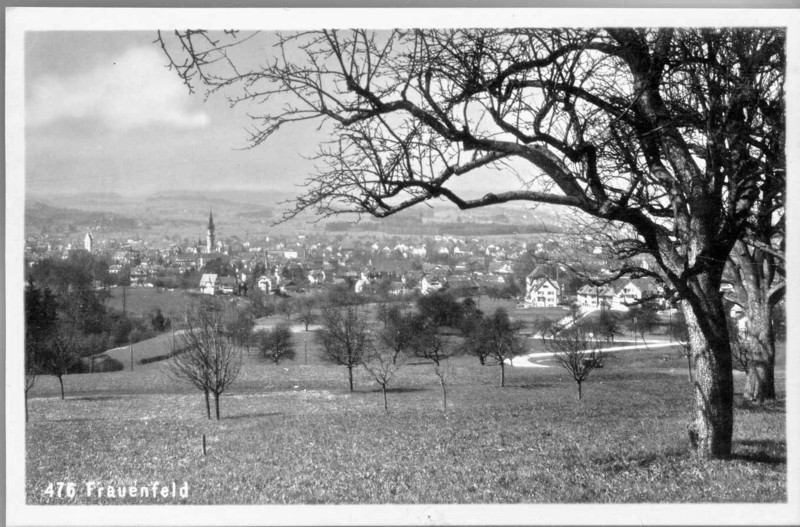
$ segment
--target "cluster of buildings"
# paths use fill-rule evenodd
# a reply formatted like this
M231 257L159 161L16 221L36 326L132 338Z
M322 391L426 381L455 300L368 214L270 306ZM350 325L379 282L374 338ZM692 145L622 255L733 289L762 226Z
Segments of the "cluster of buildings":
M267 294L279 291L289 292L335 284L348 284L357 293L377 292L399 296L414 292L424 295L446 289L457 296L473 296L491 291L510 290L525 306L550 307L576 302L574 288L569 295L564 284L552 267L539 266L522 280L518 273L518 263L532 252L543 252L570 241L546 239L533 243L516 240L493 242L472 238L445 236L406 238L398 237L352 240L345 245L343 236L330 233L255 239L247 235L243 241L234 235L218 241L213 214L209 212L205 240L164 240L160 243L147 243L138 238L123 240L105 240L99 244L90 232L82 239L85 251L105 254L110 262L108 273L110 277L126 277L131 286L154 287L192 287L206 294L244 294L255 289ZM620 280L602 287L584 286L577 291L577 303L582 306L624 309L625 304L653 293L656 287L647 280ZM588 247L575 247L576 252L597 259L597 252ZM30 262L46 253L41 250L25 251ZM70 243L67 249L78 245Z

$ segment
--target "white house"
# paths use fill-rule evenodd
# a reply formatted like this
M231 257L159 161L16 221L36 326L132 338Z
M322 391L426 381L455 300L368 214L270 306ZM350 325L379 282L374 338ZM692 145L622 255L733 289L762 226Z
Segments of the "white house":
M534 278L529 276L526 282L526 289L525 302L536 307L555 307L560 303L562 295L562 288L556 281L545 278Z
M596 308L603 307L609 307L613 296L613 291L608 286L603 286L583 285L577 292L577 303L584 307Z
M620 311L627 311L629 307L649 297L657 295L659 291L656 285L650 280L644 278L640 279L633 279L625 278L604 286L585 285L578 290L578 304L587 307L600 307Z
M625 279L615 284L614 293L611 299L611 309L627 311L631 305L635 304L649 297L655 296L659 293L658 289L654 282L645 278L637 279Z
M421 294L426 295L434 291L440 290L443 286L441 280L437 277L433 275L425 275L420 282L420 286Z
M205 294L214 295L218 292L219 284L218 274L209 273L202 275L199 286L201 293Z
M257 283L257 287L262 291L268 294L274 289L273 285L275 281L264 275L259 277Z

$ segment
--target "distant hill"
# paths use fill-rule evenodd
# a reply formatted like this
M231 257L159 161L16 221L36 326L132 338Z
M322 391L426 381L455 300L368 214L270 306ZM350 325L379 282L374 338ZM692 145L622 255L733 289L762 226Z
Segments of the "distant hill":
M133 218L110 212L101 212L81 210L69 208L57 207L41 202L31 202L26 204L25 211L25 225L27 233L54 228L63 229L86 230L100 228L114 230L130 229L137 225L137 221Z

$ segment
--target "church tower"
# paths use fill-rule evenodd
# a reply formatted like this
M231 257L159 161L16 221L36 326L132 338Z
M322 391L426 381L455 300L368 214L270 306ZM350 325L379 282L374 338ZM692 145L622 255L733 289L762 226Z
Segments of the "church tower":
M207 231L207 235L206 252L211 253L215 251L215 227L213 221L213 215L210 211Z

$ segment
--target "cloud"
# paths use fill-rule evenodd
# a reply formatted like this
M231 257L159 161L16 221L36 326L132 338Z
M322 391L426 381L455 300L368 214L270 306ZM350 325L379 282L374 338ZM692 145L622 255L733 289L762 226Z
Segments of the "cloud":
M148 47L135 47L128 50L122 55L87 72L66 77L43 75L33 80L31 95L27 101L26 115L28 126L40 126L68 118L97 120L109 128L123 130L160 124L183 128L203 127L210 122L207 113L191 110L187 91L175 74L164 68L165 60L157 49Z

